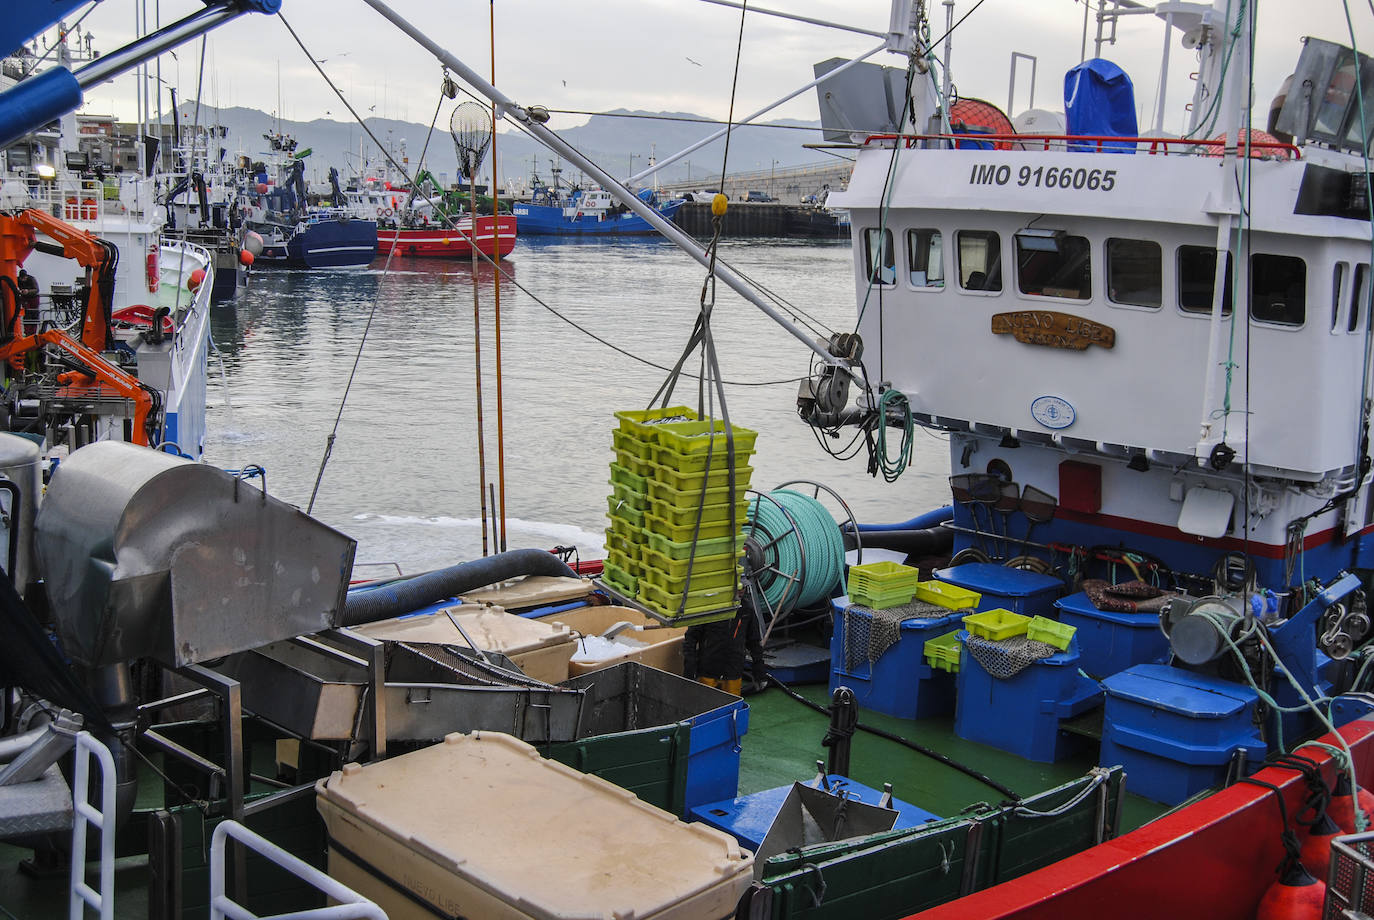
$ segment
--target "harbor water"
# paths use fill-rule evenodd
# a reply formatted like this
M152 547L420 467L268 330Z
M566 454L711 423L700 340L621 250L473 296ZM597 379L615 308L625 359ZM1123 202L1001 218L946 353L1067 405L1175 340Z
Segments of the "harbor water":
M486 482L499 482L495 329L497 286L492 266L396 258L362 271L257 271L232 302L214 308L211 328L222 361L212 359L207 460L227 468L262 465L271 494L306 509L370 315L372 320L314 504L314 515L359 541L358 563L391 564L410 574L483 554L474 345L474 288L479 310ZM666 241L655 239L592 240L523 238L503 265L519 285L501 279L500 304L506 539L509 548L576 545L582 559L602 556L613 411L645 408L681 353L699 309L705 270ZM860 522L896 522L948 501L946 441L918 427L911 466L894 485L868 475L866 450L844 463L827 455L796 412L797 380L810 372L812 353L751 304L719 285L712 325L732 423L759 431L752 485L763 490L794 479L823 483L844 499ZM852 330L855 315L850 242L723 241L720 257L830 331ZM685 366L671 404L697 405L696 355ZM829 446L841 451L854 435L851 428Z

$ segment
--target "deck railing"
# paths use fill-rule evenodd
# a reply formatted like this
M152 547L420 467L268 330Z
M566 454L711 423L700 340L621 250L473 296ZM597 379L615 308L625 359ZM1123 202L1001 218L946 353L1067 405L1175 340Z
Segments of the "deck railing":
M1293 144L1276 141L1253 140L1241 142L1239 147L1223 139L1199 139L1049 134L999 134L966 133L922 135L876 134L867 137L863 146L899 141L908 149L932 142L962 144L991 143L994 150L1035 150L1157 155L1174 155L1215 157L1249 148L1252 156L1288 159L1301 159L1301 150Z

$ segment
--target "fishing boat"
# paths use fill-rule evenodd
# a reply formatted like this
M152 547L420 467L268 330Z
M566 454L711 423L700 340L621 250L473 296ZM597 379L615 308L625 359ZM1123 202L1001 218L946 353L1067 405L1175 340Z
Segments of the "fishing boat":
M269 147L257 159L241 157L238 205L244 227L262 237L263 247L256 264L312 268L366 267L377 254L377 221L356 213L342 202L337 205L313 206L308 203L304 179L304 161L311 151L298 149L297 140L279 132L270 132L263 136Z
M540 185L528 203L519 202L512 207L522 233L537 235L644 235L656 232L652 225L603 189L575 189L564 191ZM639 192L640 200L648 203L658 214L671 221L686 200L676 198L661 202L651 188Z
M503 552L437 572L349 586L354 542L231 473L124 444L96 443L71 452L48 483L31 546L55 641L0 579L0 610L31 669L19 672L28 731L0 744L0 787L43 823L18 835L45 866L75 865L61 904L116 898L113 843L124 814L148 829L148 903L167 913L199 902L230 915L327 907L328 916L655 915L702 917L1254 917L1274 901L1323 899L1293 866L1328 856L1327 911L1368 914L1366 837L1338 839L1305 823L1321 812L1362 827L1361 787L1374 781L1374 703L1367 691L1371 326L1368 62L1349 47L1309 38L1272 126L1286 141L1245 134L1252 22L1243 9L1160 6L1166 37L1201 54L1193 137L1140 137L1120 70L1094 58L1070 72L1066 134L927 129L949 110L922 5L896 3L884 45L924 62L902 71L910 104L854 141L854 176L832 203L852 214L856 328L818 341L737 273L388 5L365 0L469 85L790 332L817 357L796 408L822 434L858 433L874 470L899 479L917 425L948 437L951 506L895 512L896 524L862 525L821 479L749 492L756 433L730 419L705 305L682 363L700 346L709 404L623 409L613 424L607 557L594 584L542 549ZM765 687L745 699L674 676L670 638L626 650L574 678L575 638L751 622L774 644ZM101 844L99 888L86 882L87 827ZM817 664L803 648L820 634L821 688L795 691ZM1258 373L1297 357L1304 376ZM138 809L141 774L162 806ZM75 745L77 770L69 785L57 765ZM245 848L310 883L285 882ZM91 774L104 783L100 804L87 800Z

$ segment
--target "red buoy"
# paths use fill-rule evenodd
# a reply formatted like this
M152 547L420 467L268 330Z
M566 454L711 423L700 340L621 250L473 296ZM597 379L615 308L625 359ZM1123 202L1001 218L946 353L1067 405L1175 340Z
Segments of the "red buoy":
M1321 918L1325 899L1326 885L1306 871L1301 864L1295 861L1280 880L1276 881L1265 893L1255 914L1256 920L1317 920Z
M1340 771L1326 813L1340 828L1343 833L1357 833L1354 816L1354 799L1351 794L1351 786L1348 774L1344 771ZM1374 828L1374 794L1361 786L1358 797L1359 807L1363 813L1365 829Z
M240 250L239 257L238 257L241 264L246 267L251 266L254 261L254 255L246 249Z
M189 277L187 284L188 289L194 292L199 288L203 281L206 274L204 270L199 268L192 271Z
M1320 820L1312 828L1309 836L1302 846L1300 853L1300 862L1313 875L1320 879L1328 879L1331 856L1331 841L1342 832L1339 826L1327 815L1323 814Z

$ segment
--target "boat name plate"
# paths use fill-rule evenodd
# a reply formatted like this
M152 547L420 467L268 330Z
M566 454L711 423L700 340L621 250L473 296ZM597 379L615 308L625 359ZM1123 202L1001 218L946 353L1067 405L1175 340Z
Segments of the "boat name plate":
M991 331L995 334L1012 334L1018 342L1061 349L1084 350L1091 344L1106 349L1114 348L1115 332L1113 328L1081 317L1055 311L1028 310L994 314L991 318Z

